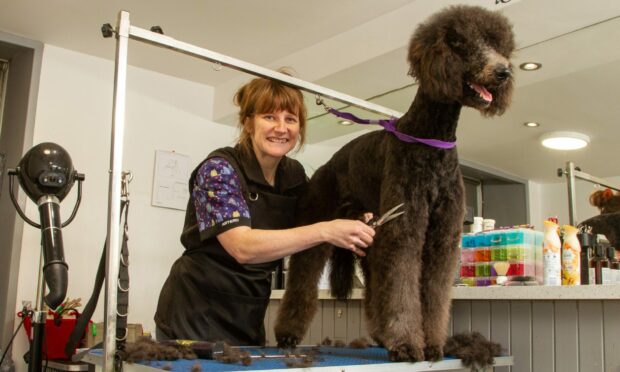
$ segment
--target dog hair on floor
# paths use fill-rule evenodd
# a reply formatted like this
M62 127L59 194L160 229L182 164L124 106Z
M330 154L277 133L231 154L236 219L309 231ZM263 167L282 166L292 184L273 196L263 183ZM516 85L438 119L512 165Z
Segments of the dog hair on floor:
M299 224L346 217L357 218L368 210L378 216L404 201L405 215L378 228L374 242L361 262L366 284L364 304L367 328L371 337L388 351L391 359L408 361L437 360L442 359L448 330L451 300L451 287L456 273L464 211L464 192L456 148L444 149L431 147L421 143L405 143L388 131L374 131L349 142L312 176L307 193L299 201ZM408 112L396 122L397 130L410 136L455 142L458 119L463 106L471 107L487 117L502 114L509 105L513 88L512 67L509 59L515 47L512 27L506 18L499 13L472 6L452 6L434 15L418 27L411 38L408 55L410 74L418 81L418 90ZM293 347L301 341L317 309L317 284L327 259L332 259L331 283L333 296L345 299L351 292L355 258L352 252L323 245L294 255L291 259L286 290L275 327L276 338L280 347Z

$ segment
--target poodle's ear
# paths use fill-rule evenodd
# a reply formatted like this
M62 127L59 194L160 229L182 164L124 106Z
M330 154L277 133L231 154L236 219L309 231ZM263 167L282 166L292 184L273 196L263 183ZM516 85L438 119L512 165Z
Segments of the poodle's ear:
M433 98L442 102L447 97L456 97L460 95L463 90L462 83L462 64L458 63L460 59L459 55L455 52L454 45L450 45L449 39L449 35L438 33L433 34L426 31L425 27L421 27L413 36L410 42L408 60L410 67L409 74L418 80L419 84L419 89L423 89L427 93Z

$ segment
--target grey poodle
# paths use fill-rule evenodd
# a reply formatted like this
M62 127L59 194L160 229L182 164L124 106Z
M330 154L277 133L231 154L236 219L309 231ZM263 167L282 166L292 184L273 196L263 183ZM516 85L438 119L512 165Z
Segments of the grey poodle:
M464 192L456 148L442 149L419 143L406 143L388 131L376 131L361 136L347 144L313 175L307 193L299 203L300 224L340 217L356 218L367 210L379 215L404 201L405 215L378 228L374 242L361 262L366 284L364 304L368 332L373 339L388 350L391 359L413 361L442 359L448 330L451 300L451 286L455 277L464 212ZM509 59L515 47L511 24L503 15L479 7L452 6L436 14L419 26L411 38L408 56L411 74L419 83L418 91L407 113L396 122L396 130L414 137L450 142L456 140L456 130L461 108L467 106L477 110L484 116L501 115L509 105L513 88L512 66ZM340 299L350 294L355 256L351 252L325 245L295 255L291 258L287 286L275 327L276 338L280 347L293 347L302 339L317 308L317 284L326 261L332 259L331 292Z

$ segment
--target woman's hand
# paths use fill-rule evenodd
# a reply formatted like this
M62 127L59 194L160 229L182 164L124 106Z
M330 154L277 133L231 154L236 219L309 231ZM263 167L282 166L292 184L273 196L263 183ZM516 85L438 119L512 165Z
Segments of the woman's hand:
M375 234L375 230L364 222L359 220L339 219L325 222L322 231L326 242L339 247L350 250L360 256L366 256L364 249L369 247L372 243ZM367 221L372 218L372 213L366 213L363 220Z

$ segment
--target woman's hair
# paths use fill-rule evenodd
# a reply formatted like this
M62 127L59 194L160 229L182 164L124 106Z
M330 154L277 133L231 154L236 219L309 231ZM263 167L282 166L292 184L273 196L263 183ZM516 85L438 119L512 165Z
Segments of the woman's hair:
M620 194L614 192L610 189L603 190L598 190L591 194L589 200L591 205L595 206L600 210L601 214L620 212Z
M299 89L291 87L274 80L263 78L255 78L240 88L236 93L234 97L234 102L239 108L239 118L238 125L240 132L237 141L246 155L250 154L252 150L252 136L253 128L245 125L246 118L251 118L255 115L285 110L297 115L299 119L300 130L299 134L298 149L305 143L306 119L306 109L302 93ZM290 75L286 70L280 68L279 72Z

